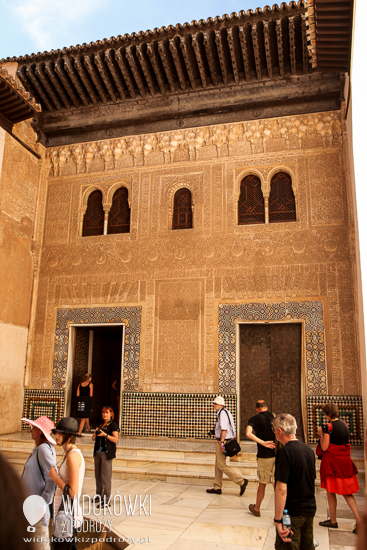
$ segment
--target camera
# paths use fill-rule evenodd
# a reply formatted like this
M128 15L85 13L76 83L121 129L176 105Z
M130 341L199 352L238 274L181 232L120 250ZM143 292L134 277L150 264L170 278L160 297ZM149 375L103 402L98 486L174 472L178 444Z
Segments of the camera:
M208 431L208 436L213 436L215 435L215 431L216 430L212 429Z

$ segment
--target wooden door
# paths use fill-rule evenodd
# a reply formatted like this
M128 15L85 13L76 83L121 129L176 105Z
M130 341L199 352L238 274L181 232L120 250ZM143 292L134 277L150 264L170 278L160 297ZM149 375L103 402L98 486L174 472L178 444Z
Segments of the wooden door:
M301 323L271 324L262 324L240 324L240 331L240 429L241 439L245 438L246 427L250 417L256 414L255 405L259 399L264 399L267 403L270 411L276 414L284 412L291 414L296 418L298 428L297 435L300 439L304 439L302 416L301 389L301 347L302 327Z

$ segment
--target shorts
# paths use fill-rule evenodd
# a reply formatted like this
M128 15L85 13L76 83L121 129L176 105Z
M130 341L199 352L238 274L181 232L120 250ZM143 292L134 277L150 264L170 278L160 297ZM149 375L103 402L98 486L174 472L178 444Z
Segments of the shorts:
M257 472L260 483L264 484L268 484L272 483L274 479L275 461L275 457L271 458L257 458L258 467Z

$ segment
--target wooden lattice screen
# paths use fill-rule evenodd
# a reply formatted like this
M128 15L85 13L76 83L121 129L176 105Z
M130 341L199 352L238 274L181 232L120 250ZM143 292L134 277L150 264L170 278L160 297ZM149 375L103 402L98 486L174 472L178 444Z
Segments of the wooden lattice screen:
M103 235L104 219L104 213L102 203L102 195L101 191L97 190L92 192L89 196L87 205L87 209L84 216L83 225L83 236L88 236Z
M192 228L193 217L192 214L192 208L191 191L186 188L181 188L175 193L174 200L173 218L172 229L185 229Z
M286 172L279 172L273 176L271 183L271 187L269 199L269 223L296 221L296 209L294 193L293 193L291 177Z
M261 183L259 178L253 175L248 175L241 181L240 195L238 203L238 225L265 223L265 212L264 199L261 188Z
M124 187L120 187L122 188L117 189L113 196L112 205L109 213L107 234L125 233L129 233L130 229L130 209L128 201L128 190Z

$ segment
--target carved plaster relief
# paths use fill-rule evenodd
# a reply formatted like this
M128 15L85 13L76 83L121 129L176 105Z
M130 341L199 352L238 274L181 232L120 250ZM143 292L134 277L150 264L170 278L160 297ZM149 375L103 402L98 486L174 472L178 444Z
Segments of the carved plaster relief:
M206 160L240 155L259 154L266 152L288 151L298 148L314 148L339 145L341 133L340 113L336 112L322 113L262 120L241 123L220 125L137 136L48 149L47 154L51 162L50 176L56 177L62 175L88 173L132 166L150 166L190 160Z

